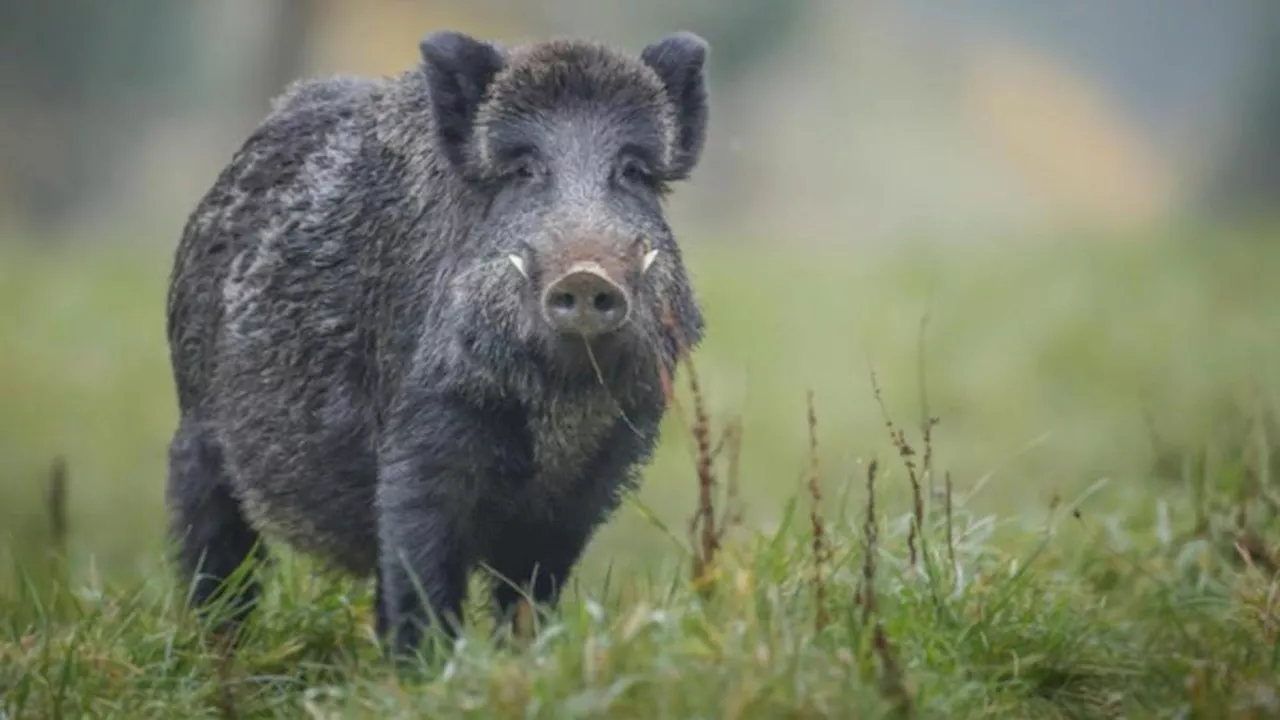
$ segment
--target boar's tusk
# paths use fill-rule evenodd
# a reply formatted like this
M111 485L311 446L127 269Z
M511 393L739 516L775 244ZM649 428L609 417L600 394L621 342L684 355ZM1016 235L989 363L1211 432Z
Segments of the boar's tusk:
M528 277L525 268L524 260L518 255L512 254L507 256L509 261L513 264L519 273L526 278Z
M656 248L646 253L643 259L642 272L647 272L647 271L656 259L659 251Z

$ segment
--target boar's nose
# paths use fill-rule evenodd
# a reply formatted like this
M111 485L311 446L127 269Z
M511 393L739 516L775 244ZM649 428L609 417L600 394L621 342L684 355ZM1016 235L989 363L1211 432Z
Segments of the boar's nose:
M576 267L552 282L543 293L543 310L548 321L557 331L591 337L617 330L626 320L629 308L629 302L626 291L598 269Z

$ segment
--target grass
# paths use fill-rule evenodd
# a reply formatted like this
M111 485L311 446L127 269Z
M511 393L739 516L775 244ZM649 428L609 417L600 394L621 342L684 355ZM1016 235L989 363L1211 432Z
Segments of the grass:
M12 401L0 414L0 511L17 571L0 593L0 718L29 716L836 717L1270 717L1280 713L1280 495L1275 350L1280 349L1274 244L1224 241L1209 248L1174 243L907 251L853 265L844 255L798 257L745 248L697 248L690 259L710 313L712 339L696 359L698 393L681 374L679 404L642 492L598 538L560 611L539 614L534 638L495 644L477 593L473 624L456 647L400 677L381 664L370 631L370 590L285 553L267 572L267 596L230 660L182 610L182 595L158 557L163 444L172 422L158 302L166 258L87 250L79 260L6 249L0 262L0 306L25 310L0 315L0 392ZM66 564L44 558L51 545L42 486L57 455L68 458Z

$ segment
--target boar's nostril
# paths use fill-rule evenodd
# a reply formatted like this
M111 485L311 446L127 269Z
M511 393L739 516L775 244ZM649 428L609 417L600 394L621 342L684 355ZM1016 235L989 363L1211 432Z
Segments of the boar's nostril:
M574 294L567 292L554 293L551 299L551 305L554 310L559 311L572 311L576 304L576 298Z
M589 337L614 331L624 323L628 314L628 297L623 289L603 274L592 270L576 270L568 273L554 281L544 292L544 313L547 320L555 329L561 332L577 334Z
M616 306L617 300L617 296L610 293L601 292L596 294L593 303L596 310L600 312L607 312L611 310Z

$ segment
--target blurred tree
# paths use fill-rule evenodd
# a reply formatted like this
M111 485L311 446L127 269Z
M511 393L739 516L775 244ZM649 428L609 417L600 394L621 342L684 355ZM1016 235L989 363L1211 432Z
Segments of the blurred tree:
M271 5L271 16L268 21L273 29L268 35L265 66L260 75L260 86L257 90L258 99L268 100L278 94L285 86L304 74L307 67L309 43L318 26L322 4L320 0L278 0Z
M1210 178L1206 201L1210 213L1217 216L1250 217L1265 216L1269 219L1280 219L1280 2L1269 5L1270 13L1265 27L1269 28L1265 56L1254 77L1252 101L1242 115L1235 140Z
M114 0L110 3L86 3L75 0L42 0L38 2L0 2L0 90L5 100L0 106L0 191L9 195L0 201L10 215L6 220L22 237L55 239L75 213L91 203L113 203L126 190L115 178L137 155L158 123L208 112L229 113L229 122L256 122L270 97L305 70L309 40L316 22L318 0L273 0L267 3L226 3L213 6L169 0ZM234 80L229 104L225 93L215 92L211 101L209 65L227 66L226 53L249 53L253 58L251 71ZM256 27L247 41L218 31L208 20L233 14Z
M151 99L160 99L180 83L189 66L192 4L160 0L115 0L110 3L86 3L75 0L0 3L0 89L5 100L0 106L0 183L11 196L6 203L18 217L8 218L21 232L39 236L54 235L61 221L99 187L108 186L111 168L146 134L143 120Z

